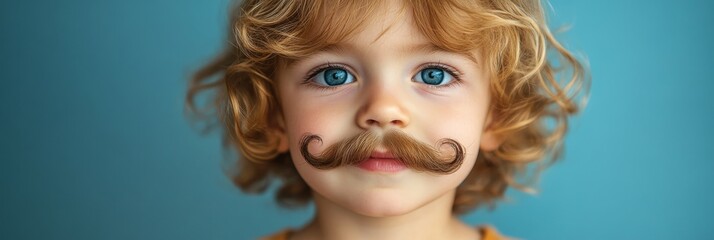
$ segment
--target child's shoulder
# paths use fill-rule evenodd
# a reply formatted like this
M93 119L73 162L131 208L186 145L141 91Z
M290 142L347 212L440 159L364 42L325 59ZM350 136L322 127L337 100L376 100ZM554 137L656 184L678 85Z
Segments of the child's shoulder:
M287 240L290 235L292 232L292 230L290 229L286 229L274 234L272 234L272 235L260 238L262 240Z
M490 225L481 225L476 227L481 237L481 240L510 240L511 238L501 235L496 228Z
M480 235L482 240L506 240L511 239L501 235L496 228L490 225L481 225L476 227L476 228ZM289 237L293 230L289 229L285 229L281 231L266 237L260 238L263 240L288 240Z

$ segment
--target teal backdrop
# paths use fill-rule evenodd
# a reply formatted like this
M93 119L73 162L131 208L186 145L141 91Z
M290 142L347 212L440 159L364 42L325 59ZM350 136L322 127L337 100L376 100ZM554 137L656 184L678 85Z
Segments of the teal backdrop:
M0 160L0 239L252 239L288 227L298 227L311 217L312 207L295 210L280 209L272 202L272 194L246 195L235 189L221 171L222 152L218 133L203 135L184 117L183 101L188 75L217 52L224 43L228 0L199 1L195 0L113 1L98 0L32 1L7 0L0 2ZM586 56L592 71L592 90L588 108L572 121L564 159L544 173L537 197L509 191L511 201L500 204L494 211L480 210L463 217L470 224L490 223L508 235L528 239L708 239L714 237L714 160L712 156L714 128L714 60L714 1L605 0L601 1L552 0L547 5L553 26L571 25L571 30L559 35L567 47Z

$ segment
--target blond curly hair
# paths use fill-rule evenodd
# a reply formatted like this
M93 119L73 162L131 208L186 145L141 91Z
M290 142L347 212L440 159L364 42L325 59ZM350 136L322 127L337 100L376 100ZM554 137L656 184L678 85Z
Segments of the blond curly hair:
M403 5L412 11L417 28L437 46L448 51L472 54L476 49L482 54L485 70L490 73L491 109L495 122L494 130L504 141L497 150L480 153L474 167L464 182L457 188L453 211L460 214L485 204L494 207L497 200L502 199L509 186L528 192L535 192L529 186L535 181L543 169L558 159L568 124L568 118L584 106L589 87L589 80L582 64L558 42L548 28L542 6L538 0L449 0L445 1L409 0ZM285 64L337 43L357 31L380 6L381 1L348 0L323 1L247 0L233 8L230 20L230 44L216 59L197 71L190 82L186 100L189 114L203 120L221 119L225 145L239 150L236 171L228 172L234 183L246 192L263 192L273 180L279 179L283 181L276 195L278 202L285 206L301 206L311 199L310 189L297 173L288 154L278 152L278 138L272 130L276 125L280 108L275 89L274 74L278 64ZM197 95L210 91L213 102L199 108ZM329 9L342 9L338 13Z

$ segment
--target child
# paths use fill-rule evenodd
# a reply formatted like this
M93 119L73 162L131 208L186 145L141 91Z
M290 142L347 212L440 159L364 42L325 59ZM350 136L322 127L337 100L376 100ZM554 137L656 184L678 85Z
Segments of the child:
M457 216L484 204L489 205L502 198L508 186L530 190L516 181L532 163L544 167L547 159L556 159L566 130L568 116L578 112L577 97L584 80L581 64L555 40L546 25L541 5L535 0L427 1L311 1L247 0L235 9L230 26L234 35L225 53L197 73L190 86L187 101L191 110L195 109L195 95L206 89L216 90L215 106L224 124L225 140L240 153L238 172L232 175L233 182L245 191L262 192L274 178L283 180L276 199L285 206L299 206L313 199L316 211L314 219L301 229L287 229L266 239L501 239L495 228L487 226L474 228L460 221ZM547 57L549 49L561 66L557 69ZM558 73L570 74L563 79Z

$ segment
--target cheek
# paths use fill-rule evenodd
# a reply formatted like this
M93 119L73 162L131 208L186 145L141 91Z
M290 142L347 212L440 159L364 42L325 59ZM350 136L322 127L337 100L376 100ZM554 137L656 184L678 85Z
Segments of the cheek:
M462 179L463 179L470 173L479 153L480 147L480 143L482 132L482 128L485 118L478 109L474 109L471 111L464 111L464 116L461 116L454 119L454 123L449 125L448 130L457 141L463 145L466 155L462 166L456 174L461 175Z
M464 148L465 153L463 165L455 172L442 180L450 182L444 184L451 184L451 181L459 181L464 179L470 173L479 153L480 143L487 110L487 106L485 103L477 104L468 104L473 102L484 101L480 99L469 99L469 101L464 101L459 104L453 104L436 108L432 108L433 112L422 115L426 119L425 124L422 128L429 129L426 133L428 139L435 139L450 138L455 140L461 144Z
M486 107L482 104L451 104L453 105L432 108L432 111L421 113L424 120L420 122L421 127L427 135L427 139L431 139L436 140L446 138L450 138L455 140L462 144L466 153L468 158L475 158L478 151L486 115Z
M349 131L349 125L346 123L352 123L351 119L344 114L337 111L332 111L329 109L319 109L295 108L290 111L286 111L286 129L290 146L292 152L299 152L300 145L300 140L307 134L316 134L322 138L323 144L315 143L311 145L310 151L320 151L330 145L343 138L342 133Z
M351 180L349 172L344 168L340 168L328 170L319 170L308 164L303 158L299 152L299 150L291 150L291 156L296 169L300 176L310 188L313 191L320 195L329 199L334 202L346 204L355 199L355 195L350 192L359 192L354 190L360 187L357 181Z
M298 89L282 90L282 105L285 122L285 129L288 135L288 139L292 151L298 150L300 141L307 133L319 135L323 141L322 147L326 147L337 141L342 139L351 133L354 134L355 118L355 107L352 100L353 96L346 94L339 94L332 96L315 96L314 90L310 91ZM313 150L311 144L311 152L319 149Z
M329 186L322 186L335 181L329 181L330 175L325 173L329 173L332 171L325 171L319 170L313 167L303 160L302 156L296 151L291 151L291 156L296 169L304 181L313 189L320 189L329 188Z

